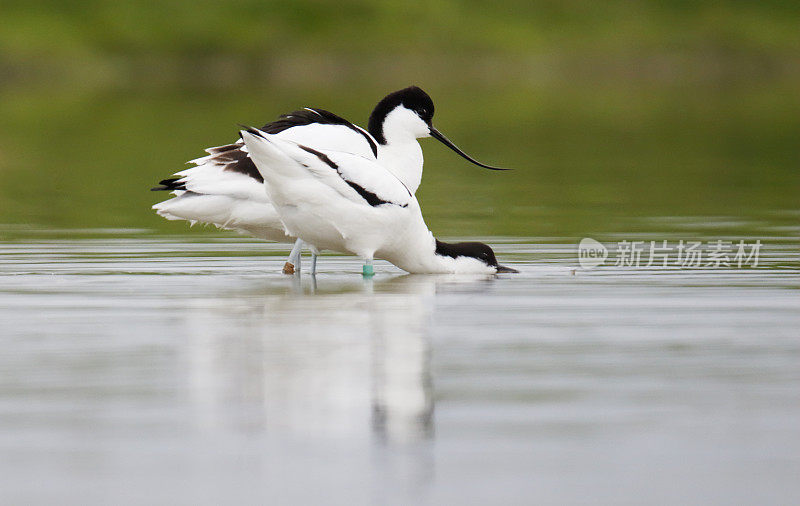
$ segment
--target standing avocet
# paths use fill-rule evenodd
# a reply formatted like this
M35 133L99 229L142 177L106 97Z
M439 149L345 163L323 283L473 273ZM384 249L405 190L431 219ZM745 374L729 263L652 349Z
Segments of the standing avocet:
M330 150L320 150L248 127L240 133L255 165L264 178L268 195L288 233L301 239L318 250L326 249L358 255L365 261L363 273L368 276L373 274L372 258L384 259L411 273L491 273L516 271L498 264L493 251L488 245L476 242L449 244L437 240L427 228L417 200L398 176L376 161L346 152ZM417 121L406 125L409 130L423 133L423 127L431 130L430 119L417 116Z
M300 143L311 148L346 152L376 162L384 167L400 181L410 193L415 193L421 181L423 157L417 138L431 135L471 162L488 169L504 170L483 164L471 158L430 125L434 110L433 102L423 90L413 86L387 95L376 106L370 116L367 131L328 111L308 108L290 113L263 127L261 131L282 139ZM256 168L243 141L206 149L208 155L191 161L195 166L177 173L173 177L160 181L161 186L152 189L172 191L175 197L152 206L158 214L168 219L215 224L219 227L238 230L256 237L281 242L290 242L296 239L286 232L278 214L264 191L263 178ZM301 240L297 239L284 268L284 273L292 273L300 264ZM316 266L316 251L312 248L312 272ZM420 129L420 118L426 126Z

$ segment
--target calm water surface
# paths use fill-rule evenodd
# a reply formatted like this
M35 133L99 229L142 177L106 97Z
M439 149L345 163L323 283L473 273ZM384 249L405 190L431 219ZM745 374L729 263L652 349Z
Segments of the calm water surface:
M602 267L588 272L576 267L576 241L490 239L502 261L521 270L517 276L412 276L382 262L373 280L362 279L356 258L322 256L319 276L286 277L279 273L287 247L225 236L166 238L146 235L122 237L112 231L89 239L40 237L0 243L0 479L2 504L313 504L796 504L800 502L800 268L797 239L767 240L758 268L673 270Z

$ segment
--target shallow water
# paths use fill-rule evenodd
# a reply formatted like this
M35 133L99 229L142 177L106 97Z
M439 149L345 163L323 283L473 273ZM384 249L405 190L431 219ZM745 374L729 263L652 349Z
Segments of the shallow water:
M107 231L89 239L47 235L0 243L0 315L3 352L0 356L0 503L191 504L249 503L424 504L787 504L800 502L800 290L798 243L790 238L766 242L758 268L684 269L578 268L575 244L536 237L526 241L489 238L502 262L520 269L520 274L495 276L412 276L381 262L373 279L362 280L359 261L350 257L322 256L316 278L279 275L286 247L226 236L170 238Z

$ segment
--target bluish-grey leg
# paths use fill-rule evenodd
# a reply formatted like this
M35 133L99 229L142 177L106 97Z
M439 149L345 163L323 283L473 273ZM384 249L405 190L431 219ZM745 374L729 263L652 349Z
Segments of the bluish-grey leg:
M289 257L285 263L283 269L283 274L294 274L295 272L299 273L301 269L301 252L303 244L302 240L298 238L295 242L293 247L290 253Z

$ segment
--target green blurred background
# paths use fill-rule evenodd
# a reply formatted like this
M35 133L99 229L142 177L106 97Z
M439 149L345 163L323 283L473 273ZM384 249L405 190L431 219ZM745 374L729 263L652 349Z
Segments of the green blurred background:
M707 226L709 235L797 235L800 196L800 2L790 1L484 1L208 1L4 0L0 8L0 225L5 231L30 229L133 228L165 233L194 233L182 222L165 222L149 209L164 195L147 190L208 147L236 139L237 124L260 124L303 105L327 108L363 126L375 102L389 92L415 83L430 93L437 105L436 126L481 161L517 168L512 173L493 173L471 166L434 141L422 140L427 162L419 195L430 228L439 236L563 237L673 231L677 223Z

